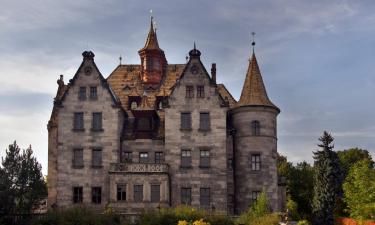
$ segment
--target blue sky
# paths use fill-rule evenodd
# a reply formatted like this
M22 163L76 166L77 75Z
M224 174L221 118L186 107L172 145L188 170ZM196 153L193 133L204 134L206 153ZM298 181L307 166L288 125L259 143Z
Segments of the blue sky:
M323 0L312 1L290 0L185 1L175 0L145 1L133 0L82 0L78 1L18 0L10 1L0 0L0 81L2 85L0 92L0 155L4 156L7 146L15 140L24 148L31 144L38 159L42 164L44 174L47 170L47 124L52 107L52 101L57 89L56 79L63 73L66 81L72 78L82 60L81 52L90 48L96 55L95 60L103 75L107 77L119 63L118 58L121 53L124 63L139 64L140 60L137 51L142 48L149 28L150 8L155 16L159 43L170 63L185 63L185 57L195 41L202 54L202 60L208 70L212 62L217 62L217 79L231 91L237 100L241 91L251 50L251 32L256 31L256 53L269 97L281 110L278 120L278 150L294 162L305 160L312 162L312 151L317 150L318 137L327 129L335 138L335 150L353 147L367 148L375 157L375 62L375 1Z

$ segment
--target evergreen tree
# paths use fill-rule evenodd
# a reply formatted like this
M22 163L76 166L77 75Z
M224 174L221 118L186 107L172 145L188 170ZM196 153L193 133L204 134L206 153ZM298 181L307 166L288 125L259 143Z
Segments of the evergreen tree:
M46 184L41 173L41 166L33 155L33 152L31 146L20 154L20 149L15 141L13 144L9 145L9 149L6 152L5 160L3 157L2 160L2 167L0 167L0 200L2 204L0 204L0 214L21 213L28 213L38 206L41 200L46 196L47 192Z
M340 194L341 190L342 176L340 168L340 164L339 159L336 152L331 150L335 147L332 143L334 139L328 132L324 131L323 136L318 139L321 143L317 145L323 150L314 151L314 167L315 171L314 178L314 193L312 209L313 209L313 225L334 225L333 213L335 205L336 197Z

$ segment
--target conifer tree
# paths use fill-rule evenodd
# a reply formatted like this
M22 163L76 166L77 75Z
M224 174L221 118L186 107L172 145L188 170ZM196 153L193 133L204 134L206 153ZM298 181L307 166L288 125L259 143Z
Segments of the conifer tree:
M335 147L332 143L334 139L328 132L324 131L323 136L319 138L320 144L317 145L322 149L314 152L314 165L315 169L314 180L314 195L312 209L313 207L313 225L333 225L334 223L333 214L335 203L336 198L340 193L342 178L340 167L339 159L336 152L331 150Z

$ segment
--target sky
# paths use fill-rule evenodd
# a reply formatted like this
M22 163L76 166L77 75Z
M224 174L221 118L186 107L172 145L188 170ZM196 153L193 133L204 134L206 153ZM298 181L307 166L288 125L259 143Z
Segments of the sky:
M0 150L0 156L4 156L9 144L16 140L22 150L31 144L38 161L42 163L43 173L47 174L48 146L47 124L51 113L59 75L63 73L65 82L72 78L81 63L83 50L92 50L95 54L95 63L106 78L119 63L120 54L124 64L139 64L140 60L137 51L143 47L149 28L151 10L156 22L159 45L164 50L169 63L183 63L194 42L202 53L201 59L209 72L211 63L217 63L217 83L223 83L237 100L240 96L251 52L251 32L255 32L255 51L269 97L281 110L278 119L278 151L293 162L307 161L313 163L312 152L317 150L318 139L326 129L335 137L335 151L355 147L367 149L375 159L375 16L375 2L371 0L354 1L346 0L259 0L213 1L149 0L53 0L0 0Z

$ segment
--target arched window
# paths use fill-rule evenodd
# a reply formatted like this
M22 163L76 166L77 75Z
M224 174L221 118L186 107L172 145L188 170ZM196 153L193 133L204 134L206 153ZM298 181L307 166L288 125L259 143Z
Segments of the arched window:
M131 102L131 109L133 110L137 108L137 106L138 106L136 101L132 101L134 102Z
M251 122L251 128L253 137L254 136L259 136L260 134L260 125L259 121L255 120Z

